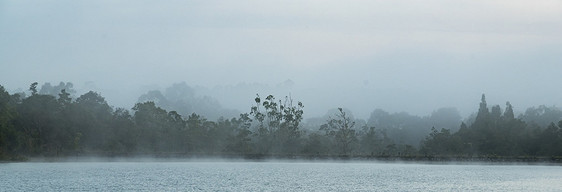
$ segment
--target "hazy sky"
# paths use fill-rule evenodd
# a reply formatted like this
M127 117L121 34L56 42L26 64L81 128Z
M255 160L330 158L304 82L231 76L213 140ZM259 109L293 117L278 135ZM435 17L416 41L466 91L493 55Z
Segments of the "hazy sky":
M218 86L235 87L240 83L269 85L270 89L245 90L231 97L223 90L218 98L224 106L248 112L255 93L291 94L295 99L303 101L307 115L323 115L329 108L344 107L353 111L356 116L366 118L376 107L392 112L406 111L418 115L426 115L441 107L457 107L464 116L476 111L482 93L486 93L489 104L503 104L509 100L518 111L541 104L562 106L562 1L554 0L529 1L525 0L479 0L345 1L315 0L245 1L151 1L129 0L89 1L61 0L51 1L1 0L0 6L0 84L12 91L19 88L26 89L33 82L73 82L79 90L96 89L112 104L130 108L142 92L155 87L165 88L174 83L185 81L189 85L214 89ZM274 89L289 78L295 84L291 87L280 90Z

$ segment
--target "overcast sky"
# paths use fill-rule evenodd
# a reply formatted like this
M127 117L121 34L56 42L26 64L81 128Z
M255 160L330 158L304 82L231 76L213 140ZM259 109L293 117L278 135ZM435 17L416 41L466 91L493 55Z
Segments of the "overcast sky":
M348 108L359 117L366 118L377 107L392 112L404 111L417 115L426 115L441 107L457 107L464 116L476 111L482 93L486 93L489 104L501 104L510 101L518 112L540 104L562 106L562 1L554 0L529 1L525 0L459 0L389 1L385 0L347 1L313 0L245 1L151 1L129 0L89 1L61 0L51 1L1 0L0 8L0 83L10 91L27 88L33 82L73 82L78 90L94 89L106 97L110 104L130 108L142 92L149 88L164 88L174 83L185 81L189 85L206 87L212 90L218 87L235 87L241 83L268 85L270 89L250 89L229 98L226 92L217 97L223 105L247 112L255 94L291 94L294 99L304 101L306 114L313 116L323 115L329 108L342 107ZM289 79L295 83L288 88L276 90L278 86Z

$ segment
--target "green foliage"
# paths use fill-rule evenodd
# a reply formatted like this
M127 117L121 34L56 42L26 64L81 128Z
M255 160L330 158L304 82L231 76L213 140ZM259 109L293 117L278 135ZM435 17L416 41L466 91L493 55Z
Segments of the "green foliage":
M24 146L22 150L26 153L39 153L45 155L57 155L66 153L73 150L73 137L75 133L69 126L67 119L65 119L64 112L65 109L53 96L36 94L24 99L18 107L18 113L22 116L18 120L17 126L23 133L23 137L21 137Z
M381 132L378 130L376 130L374 126L364 126L363 129L363 133L360 140L360 153L364 155L366 155L373 156L382 154L384 146L386 146L390 144L391 143L387 143L388 139L385 133Z
M255 99L256 105L252 107L250 114L258 122L256 130L255 128L257 144L256 148L257 152L262 154L271 153L297 153L300 142L301 131L299 129L299 125L303 118L303 110L304 106L300 101L295 106L291 97L285 97L284 103L280 100L276 101L274 96L272 95L267 96L263 102L258 94Z
M432 126L432 131L427 137L424 141L420 151L425 154L433 155L437 154L442 155L450 155L455 154L459 152L459 143L454 140L451 134L450 130L442 128L439 132Z
M331 150L331 142L330 138L322 134L313 133L308 135L308 138L305 143L301 152L305 155L330 155Z
M146 102L142 103L137 103L133 109L135 111L134 116L134 121L137 127L139 140L138 146L140 151L147 152L154 152L162 150L167 145L166 141L170 141L165 139L169 132L170 126L169 128L168 124L170 117L168 112L156 106L154 102Z
M539 127L544 128L548 127L551 123L555 123L562 120L562 110L556 107L552 106L553 107L548 107L544 105L539 105L541 106L528 108L519 118L529 124L530 126L535 127Z
M37 86L38 84L39 83L35 82L31 84L29 90L31 91L32 95L36 95L37 93Z
M539 147L538 148L537 155L546 156L558 156L562 155L562 131L560 127L559 126L562 125L562 121L558 122L558 126L552 123L541 133L538 136L536 142Z
M353 144L357 141L357 136L354 128L355 124L355 121L352 121L343 110L342 108L338 108L340 114L336 114L336 118L330 118L327 123L321 126L320 130L325 132L326 135L334 139L335 144L339 150L339 153L343 155L349 155L354 148Z
M388 138L394 140L394 142L409 145L416 146L424 139L426 135L430 133L430 128L433 126L451 126L454 122L456 127L460 118L446 121L440 121L444 115L440 113L435 113L428 118L423 118L416 116L414 116L404 112L396 113L391 114L378 108L377 110L373 111L367 123L368 126L375 127L385 132ZM455 114L446 114L452 116L453 118L457 118ZM455 110L449 110L445 112L456 112ZM452 127L446 127L450 129Z
M446 129L442 129L439 133L434 127L431 134L423 141L421 151L426 154L437 155L489 155L512 156L525 155L534 155L538 149L530 146L535 145L525 122L519 119L514 118L512 106L508 101L506 104L506 110L502 116L501 108L497 105L492 107L492 112L489 111L483 94L478 114L473 125L467 126L462 122L459 132L453 133Z
M233 130L233 134L228 137L228 142L226 146L226 152L246 155L252 152L251 138L252 132L248 129L250 129L252 120L247 113L243 113L245 114L241 114L239 119L234 118L229 121L228 120L223 123L218 125L228 125L226 126L218 126L221 127L229 127Z
M16 110L16 98L5 91L4 87L0 85L0 160L6 159L10 156L14 155L18 147L19 143L18 138L17 139L18 134L15 126L14 121L18 118Z
M97 93L90 91L80 96L72 103L69 111L68 112L68 118L73 129L77 131L76 141L78 146L78 150L83 151L101 151L106 150L108 141L113 137L113 132L110 128L113 120L113 110L107 103L103 97ZM60 96L59 100L64 97Z
M417 155L438 156L511 156L562 156L562 113L558 108L541 106L529 109L516 119L511 103L507 102L503 112L500 106L492 106L490 111L483 94L475 121L468 125L461 121L456 109L444 108L436 111L430 116L421 118L404 113L390 114L381 110L375 110L367 123L359 122L340 107L334 117L303 129L303 104L299 102L294 103L290 96L281 101L270 95L265 98L256 97L249 113L240 114L239 118L208 120L197 112L186 115L174 110L168 111L152 101L138 102L131 111L120 108L114 110L100 94L91 91L75 98L67 88L72 88L72 84L68 83L53 87L46 83L39 93L36 82L30 85L31 96L26 97L22 94L11 95L0 85L0 160L17 159L22 156L50 156L97 155L118 156L155 154L161 156L234 155L255 157L261 155L288 156L298 155L314 157L338 156L389 157L412 157ZM185 86L177 85L178 90L167 90L167 96L160 99L193 97ZM420 151L416 150L417 145L413 143L421 135L425 136L419 142ZM154 92L154 98L159 98L159 92Z

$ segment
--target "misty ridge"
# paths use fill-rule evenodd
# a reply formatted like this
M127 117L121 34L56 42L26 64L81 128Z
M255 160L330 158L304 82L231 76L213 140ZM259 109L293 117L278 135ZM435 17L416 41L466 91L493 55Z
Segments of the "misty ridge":
M484 93L481 98L478 111L464 119L454 107L440 108L425 116L412 115L406 112L390 113L381 109L373 109L368 119L355 118L351 110L339 107L337 102L322 116L315 117L305 116L308 104L290 95L271 95L262 92L246 99L249 104L246 111L224 108L217 99L197 92L206 89L190 87L186 82L173 84L165 89L149 90L140 95L131 109L113 107L99 92L90 91L78 96L72 83L61 82L57 85L32 83L27 91L9 93L0 85L0 160L19 160L36 157L65 157L84 156L125 157L143 155L162 157L191 157L290 158L390 158L430 160L437 159L473 158L486 160L505 159L512 161L560 161L562 154L562 109L543 105L529 108L520 114L514 114L512 103L506 102L504 107L497 105L488 105ZM279 86L291 86L292 82L288 80Z

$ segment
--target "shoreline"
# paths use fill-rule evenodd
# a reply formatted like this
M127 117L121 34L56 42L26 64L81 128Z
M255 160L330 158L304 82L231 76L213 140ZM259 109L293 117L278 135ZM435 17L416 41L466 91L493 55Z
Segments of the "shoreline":
M194 162L203 161L214 162L266 162L270 161L293 162L366 162L401 163L443 164L477 164L510 165L514 164L535 165L562 165L562 157L551 157L539 156L535 157L527 156L512 157L494 156L478 156L474 157L458 156L358 156L308 155L279 155L249 154L245 155L223 154L161 154L152 154L100 155L91 154L87 155L67 156L48 156L20 157L6 160L1 160L0 163L35 162Z

